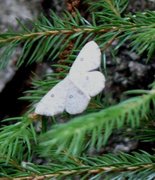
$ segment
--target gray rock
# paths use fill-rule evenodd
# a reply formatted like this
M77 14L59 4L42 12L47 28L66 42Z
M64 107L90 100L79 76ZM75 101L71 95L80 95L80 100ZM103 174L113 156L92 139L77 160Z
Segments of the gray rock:
M0 12L0 29L1 33L7 31L9 28L10 27L14 29L15 30L19 30L20 28L16 20L16 18L20 19L23 21L27 21L27 19L34 19L39 13L40 7L40 1L42 0L31 0L27 1L23 0L0 0L1 9ZM17 60L21 52L21 48L18 48L17 50L12 56L8 65L5 69L1 70L0 71L0 92L2 91L6 84L6 83L10 81L14 75L16 71L15 63Z

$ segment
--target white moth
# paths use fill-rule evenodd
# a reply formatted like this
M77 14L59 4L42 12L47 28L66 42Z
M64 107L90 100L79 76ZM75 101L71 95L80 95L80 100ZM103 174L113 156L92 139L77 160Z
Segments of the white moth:
M68 75L60 82L49 91L41 100L37 105L35 111L36 114L51 116L59 114L63 112L63 111L67 111L70 114L78 114L83 112L87 107L90 101L91 97L95 96L102 91L105 85L105 78L103 74L97 70L99 67L101 63L101 53L99 47L94 41L90 41L83 47L73 64L70 70Z

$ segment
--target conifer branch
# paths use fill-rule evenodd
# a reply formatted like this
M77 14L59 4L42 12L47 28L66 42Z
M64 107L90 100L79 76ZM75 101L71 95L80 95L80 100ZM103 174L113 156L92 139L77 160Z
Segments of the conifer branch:
M66 159L63 163L62 159L59 158L60 162L56 162L60 164L49 163L48 166L42 165L36 165L32 163L26 163L19 173L20 177L17 177L13 175L14 179L14 180L35 179L55 178L76 177L78 174L78 177L82 178L87 177L87 178L92 176L94 177L105 178L103 177L110 178L115 177L128 178L132 176L132 178L134 178L138 177L142 174L146 179L152 175L154 171L155 167L155 163L154 156L149 154L145 152L140 152L142 153L133 153L131 154L121 153L117 155L111 154L105 154L104 156L90 157L80 157L75 161L71 159ZM147 170L148 173L143 173ZM9 180L6 175L6 180ZM80 164L75 162L80 162ZM25 174L24 176L22 175Z
M89 145L86 147L89 149L95 148L99 149L102 146L106 144L108 140L114 129L119 129L125 126L125 125L129 126L133 128L140 126L140 120L144 118L150 111L150 105L153 101L153 105L155 105L154 101L155 97L155 91L151 90L148 94L129 99L119 104L103 110L99 112L81 116L73 119L67 123L55 126L49 131L40 138L41 140L40 146L44 155L48 155L49 152L54 148L58 152L63 151L61 150L67 149L69 153L76 155L82 152L85 141L87 141L86 137L89 135L89 140L90 138Z
M37 61L42 61L45 55L48 54L48 59L55 60L62 51L66 48L68 43L74 39L76 43L72 50L81 48L88 39L93 39L101 43L101 48L105 49L104 45L108 43L113 36L120 41L116 48L117 50L126 40L130 40L133 50L137 50L139 54L143 53L146 49L148 52L148 57L150 58L155 48L154 43L154 36L155 30L154 26L155 20L155 13L148 11L145 13L138 13L135 15L126 15L125 17L121 17L121 9L123 10L126 6L126 1L122 3L117 1L106 0L108 1L100 2L96 3L95 7L101 6L104 10L95 12L92 15L92 22L89 22L81 16L77 10L75 17L71 17L73 16L67 12L64 14L64 18L58 17L55 13L51 12L51 22L46 17L42 16L37 22L33 23L33 28L31 31L20 22L20 24L22 31L17 33L11 32L0 34L0 46L2 50L0 53L1 59L1 67L5 67L9 59L14 51L19 45L23 43L23 51L18 61L17 65L19 66L25 62L28 64ZM79 43L79 42L84 39L83 43ZM33 48L33 54L31 51Z
M0 38L0 43L7 43L19 41L21 42L27 40L27 39L31 39L42 36L46 36L46 37L54 35L65 34L70 35L76 33L89 33L94 32L103 33L108 32L112 30L117 30L117 27L113 27L112 29L101 29L100 27L98 31L98 29L90 28L74 28L70 30L71 29L66 30L68 29L60 30L56 30L41 32L30 33L26 34L18 35L13 37L9 37L5 39Z
M57 171L56 173L52 173L43 175L37 175L33 174L32 176L27 176L18 178L13 178L13 180L30 180L34 179L37 180L49 178L56 178L60 177L75 176L81 174L89 174L90 176L93 175L93 176L101 174L108 172L110 173L114 173L122 171L126 172L129 171L133 172L138 170L143 171L147 169L150 169L155 167L155 165L150 163L148 164L126 167L127 168L123 167L122 168L113 166L103 167L92 167L94 168L88 167L89 168L85 167L81 168L80 167L76 170L72 169L64 170ZM0 178L0 180L10 180L10 178Z
M92 176L95 179L102 179L105 177L111 179L139 179L142 177L145 179L155 178L154 172L155 168L155 163L154 156L145 152L129 154L122 153L118 155L108 154L97 157L76 157L81 153L85 154L90 149L96 148L98 150L107 143L111 134L116 130L127 127L135 128L140 127L146 117L151 114L152 110L155 106L155 82L151 90L146 91L140 90L135 92L143 95L132 98L110 107L103 109L103 102L97 110L95 105L92 113L73 118L67 123L56 125L44 134L40 135L36 133L32 120L26 114L21 117L8 119L8 121L15 121L15 123L10 125L5 126L0 129L0 176L4 179L8 179L14 177L15 180L20 179L30 179L53 178L78 177L87 179ZM19 45L23 44L23 51L16 65L21 66L25 61L27 64L44 60L44 56L48 54L48 59L55 60L59 55L66 48L70 41L74 40L75 44L71 53L65 65L58 64L54 67L62 67L62 72L51 74L51 79L44 81L33 81L34 90L26 91L32 96L26 96L22 99L30 100L34 104L52 87L62 78L66 76L72 62L76 56L76 52L90 39L97 41L101 48L105 50L110 46L115 39L120 40L115 48L117 50L125 41L130 40L132 49L136 51L140 54L147 50L149 59L155 51L155 12L147 11L144 13L129 14L121 15L126 7L128 2L127 0L122 1L118 0L100 0L95 3L89 0L84 0L90 3L90 11L92 15L92 19L89 23L77 10L75 18L70 13L66 12L62 18L58 17L55 13L51 12L51 18L49 21L44 15L37 21L33 23L33 29L30 30L19 22L23 28L21 32L9 32L0 34L0 46L1 50L0 54L1 60L0 67L6 66L9 59L14 51ZM147 130L142 131L147 133L137 139L154 142L155 138L155 133L154 129L148 126ZM33 159L35 152L40 156L48 157L48 163L44 165L38 165L29 161ZM74 154L73 158L69 157ZM60 154L65 151L65 154Z
M24 156L28 158L31 155L32 151L31 144L34 143L34 146L37 142L36 133L32 124L32 121L26 116L22 116L24 117L18 117L6 119L5 121L17 121L17 123L7 126L0 128L0 156L3 157L7 157L6 160L7 162L12 157L19 159L17 160L22 160ZM24 152L25 150L25 154Z

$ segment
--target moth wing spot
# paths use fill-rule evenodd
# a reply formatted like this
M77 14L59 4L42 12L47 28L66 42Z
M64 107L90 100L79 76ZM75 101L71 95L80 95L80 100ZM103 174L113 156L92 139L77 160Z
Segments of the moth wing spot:
M73 98L73 95L70 95L69 97L70 99Z
M89 80L89 78L90 77L86 76L86 80Z

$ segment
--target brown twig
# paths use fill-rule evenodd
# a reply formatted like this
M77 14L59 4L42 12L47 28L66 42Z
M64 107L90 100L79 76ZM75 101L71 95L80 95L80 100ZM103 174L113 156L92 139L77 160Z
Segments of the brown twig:
M26 40L28 38L33 38L39 36L48 36L52 35L65 34L69 34L67 35L71 34L81 32L87 33L96 31L97 32L101 32L105 33L110 31L112 29L101 29L97 31L92 28L72 28L74 29L64 30L56 30L41 32L30 33L28 34L19 35L5 39L0 38L2 39L0 39L0 43L7 43L17 41ZM113 27L113 30L118 28Z
M60 59L58 62L58 64L62 64L64 65L66 64L65 61L72 50L72 49L74 45L74 40L71 40L64 51L59 55L59 59ZM75 9L79 9L78 8L80 1L81 0L66 0L66 2L67 10L71 13L73 17L77 14L76 13ZM56 72L58 72L62 71L62 68L58 68L57 67ZM67 36L66 39L68 38Z
M127 167L121 167L123 168L119 167L111 166L105 167L107 166L103 167L97 167L93 169L90 169L86 166L82 168L84 169L78 170L80 169L74 170L67 170L57 171L59 172L43 175L35 175L35 174L32 176L28 176L16 178L0 178L0 180L43 180L49 178L56 178L60 176L70 176L74 174L74 175L77 174L81 174L85 173L90 174L97 174L105 172L110 172L108 173L117 172L121 172L134 171L142 169L146 169L154 167L154 164L147 164L143 165Z
M76 14L76 8L77 10L80 4L80 0L66 0L67 9L74 17Z

